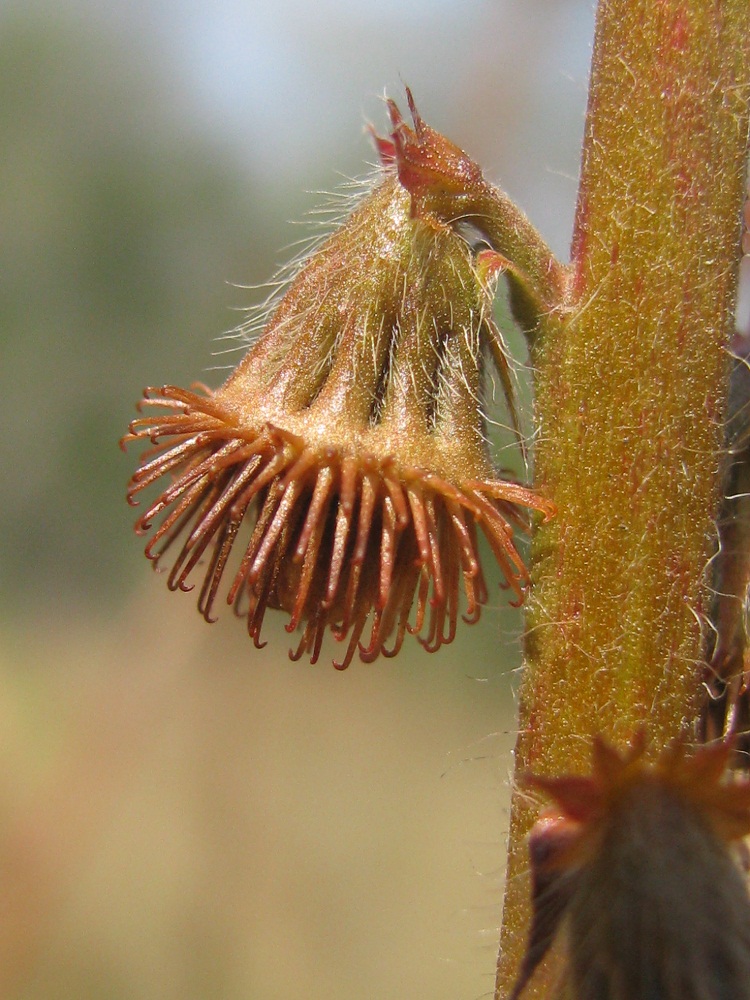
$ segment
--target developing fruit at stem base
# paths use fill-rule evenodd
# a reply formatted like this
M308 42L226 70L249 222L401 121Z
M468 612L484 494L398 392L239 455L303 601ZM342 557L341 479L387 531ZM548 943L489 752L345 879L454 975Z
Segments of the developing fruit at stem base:
M644 760L645 740L642 732L628 752L621 754L600 739L594 740L592 775L551 778L532 776L526 780L555 800L555 807L542 815L529 837L534 915L527 950L511 1000L524 996L536 969L558 934L564 935L569 981L554 995L586 1000L750 1000L750 901L744 877L730 851L730 845L750 832L750 782L734 782L724 776L733 750L726 742L704 747L691 755L683 744L670 748L652 765Z
M230 575L226 599L245 620L257 647L267 607L289 614L288 631L302 630L293 658L307 654L316 661L327 629L346 646L337 667L346 668L357 651L364 662L398 653L407 632L415 633L430 652L455 637L462 583L468 622L476 621L488 595L479 555L478 532L482 531L517 603L529 578L513 541L513 529L529 530L528 508L550 517L554 507L520 484L499 478L489 458L481 405L483 367L491 357L498 371L516 424L508 355L490 313L494 278L509 262L490 250L476 256L450 224L431 210L423 212L402 177L406 154L429 159L440 184L471 160L432 130L410 133L392 104L393 138L377 141L385 166L380 180L343 226L310 256L278 302L265 330L220 390L191 391L171 386L146 390L141 406L166 412L135 419L124 441L151 441L127 490L132 504L149 485L168 477L169 482L136 522L138 533L153 532L145 552L157 565L174 552L167 581L171 589L191 590L194 573L203 576L197 604L208 621L235 548L241 553Z

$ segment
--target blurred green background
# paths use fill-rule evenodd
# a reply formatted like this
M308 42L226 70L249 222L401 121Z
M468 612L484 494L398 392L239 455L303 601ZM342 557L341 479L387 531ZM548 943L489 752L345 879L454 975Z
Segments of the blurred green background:
M188 595L171 595L145 562L123 491L137 458L117 448L145 384L221 382L221 335L264 293L243 287L268 280L304 230L291 226L343 177L363 174L374 157L362 125L384 127L383 90L400 99L407 81L426 120L468 150L526 209L556 250L565 257L572 219L593 15L583 0L407 0L370 4L343 0L70 2L0 4L0 336L3 380L0 563L0 996L14 1000L252 998L467 1000L492 994L500 900L520 617L497 596L479 624L432 657L414 644L398 659L337 673L324 656L316 667L286 660L289 639L278 622L266 650L255 652L230 614L208 628Z

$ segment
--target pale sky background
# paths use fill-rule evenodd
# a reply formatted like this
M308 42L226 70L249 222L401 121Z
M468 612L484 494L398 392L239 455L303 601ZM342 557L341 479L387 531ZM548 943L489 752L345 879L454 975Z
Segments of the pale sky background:
M300 0L220 0L210 3L170 0L130 3L71 0L57 8L81 11L92 28L99 23L120 33L136 68L139 52L174 83L174 101L189 104L196 129L204 129L228 143L272 187L294 178L335 181L335 170L360 172L363 161L373 156L361 130L366 119L383 124L382 93L400 98L404 81L412 88L424 118L467 148L488 174L525 205L557 252L566 255L572 218L593 26L593 5L585 0L387 0L381 3L335 0L307 3ZM23 7L45 7L33 1Z

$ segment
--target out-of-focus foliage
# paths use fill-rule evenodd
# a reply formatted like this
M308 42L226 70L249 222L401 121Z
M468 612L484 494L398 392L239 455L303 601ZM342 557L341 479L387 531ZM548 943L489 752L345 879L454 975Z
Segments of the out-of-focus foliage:
M203 136L194 136L186 110L169 99L169 87L150 52L122 54L113 38L88 36L77 24L18 17L4 21L0 35L0 334L3 360L1 505L6 523L0 541L4 601L21 604L34 600L75 602L123 595L132 540L125 528L129 515L122 505L122 483L128 463L113 446L126 426L143 380L200 376L212 337L233 324L225 281L270 266L273 234L264 231L265 208L253 199L253 185Z

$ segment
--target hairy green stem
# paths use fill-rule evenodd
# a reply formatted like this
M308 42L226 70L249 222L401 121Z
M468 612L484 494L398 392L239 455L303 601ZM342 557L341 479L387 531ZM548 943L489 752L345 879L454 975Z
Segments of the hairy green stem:
M558 506L558 517L538 531L533 552L535 588L529 604L516 762L517 775L588 771L592 735L600 733L622 746L645 721L654 752L694 722L699 694L703 621L709 604L705 570L714 542L728 364L726 345L733 321L750 99L750 4L743 0L604 0L599 4L567 310L550 318L534 344L539 432L536 466L538 490ZM512 806L508 872L496 996L507 997L523 952L529 917L526 836L539 811L518 788ZM524 997L556 996L550 985L560 974L553 958L532 982Z

